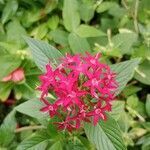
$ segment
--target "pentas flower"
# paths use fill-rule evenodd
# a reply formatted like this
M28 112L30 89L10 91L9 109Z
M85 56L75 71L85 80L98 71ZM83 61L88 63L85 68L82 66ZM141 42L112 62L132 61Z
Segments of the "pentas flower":
M41 93L41 100L45 106L40 110L45 113L49 113L51 118L55 117L59 118L59 121L54 123L60 130L67 130L71 132L73 130L82 127L83 122L92 122L95 126L101 120L106 120L106 112L111 111L111 103L115 98L115 93L118 87L116 80L116 74L112 71L108 65L100 62L101 54L97 54L93 56L88 53L84 56L77 54L72 56L68 54L63 58L61 59L61 63L54 70L49 63L46 66L46 73L42 74L39 78L42 84L37 88ZM48 95L49 91L56 99L52 101L48 101Z

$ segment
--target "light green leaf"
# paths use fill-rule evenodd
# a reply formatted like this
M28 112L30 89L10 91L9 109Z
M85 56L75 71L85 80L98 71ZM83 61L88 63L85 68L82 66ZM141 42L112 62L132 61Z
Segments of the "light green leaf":
M41 123L46 124L47 121L45 120L48 119L48 114L42 113L40 110L43 106L42 102L38 99L31 99L33 100L29 100L15 107L15 110L19 112L29 116L35 118Z
M144 59L148 59L149 61L150 57L150 51L149 47L148 47L145 45L140 45L142 46L138 46L135 50L134 48L134 51L132 55L134 57L142 57Z
M106 34L102 31L100 29L96 29L96 28L91 26L82 24L83 25L81 25L76 29L75 33L79 35L81 37L86 37L84 38L88 37L92 37L105 36Z
M115 100L117 101L113 101L112 106L112 110L109 114L116 120L117 120L121 117L121 113L124 112L125 104L125 102L123 101Z
M11 0L7 1L7 2L3 11L1 20L4 25L9 19L11 19L16 12L18 8L18 4L17 0Z
M31 36L33 36L37 39L43 39L46 35L48 31L48 28L46 23L42 23L44 24L40 24L36 29L35 27L31 34Z
M117 5L118 4L114 2L110 2L106 1L108 2L103 2L98 6L96 11L99 13L102 13Z
M16 125L15 115L15 111L13 111L9 113L0 127L0 145L4 146L8 146L13 139L15 135L14 132L14 131L16 128L17 123Z
M44 42L30 38L25 38L25 39L29 46L30 47L33 58L37 66L43 71L45 70L45 66L50 62L51 66L55 67L55 65L59 64L59 58L63 57L63 56L57 49L45 42Z
M149 117L150 117L150 94L148 94L147 97L145 107L146 107L146 111Z
M54 10L56 8L59 1L57 0L52 0L49 2L48 0L46 3L44 10L46 14L48 14Z
M16 150L46 150L47 144L48 146L49 137L46 131L44 130L45 131L41 131L36 133L30 137L26 139L20 143Z
M77 28L80 23L80 18L78 10L78 1L76 0L71 1L73 0L64 0L63 13L63 19L65 28L69 31L73 31Z
M145 85L150 85L150 61L148 60L146 60L142 62L136 70L135 78L142 83L147 84Z
M120 49L122 54L128 54L129 52L129 55L132 51L132 47L135 42L137 42L137 39L138 37L136 33L120 33L116 35L112 38L112 42L114 45L118 45L117 49L118 48Z
M57 15L54 15L48 20L47 24L50 29L55 30L57 27L59 23L59 17Z
M0 74L0 80L4 77L8 75L13 71L19 67L21 63L21 59L15 55L4 55L0 57L0 70L2 70Z
M117 75L116 79L119 85L119 87L116 93L117 96L124 88L128 82L129 81L130 81L134 74L134 71L135 69L138 65L140 61L140 59L136 58L137 59L132 59L127 61L112 65L111 68Z
M97 150L126 150L126 148L123 142L120 129L116 121L109 116L107 120L108 121L101 121L95 126L92 125L94 124L86 123L84 127L85 131L86 134L89 140L96 146Z
M93 18L95 9L94 8L94 1L92 0L82 0L80 3L79 9L81 18L83 21L87 22L91 20Z
M132 95L128 97L127 100L127 105L133 109L135 109L135 111L138 106L139 100L137 96L136 95Z
M81 38L77 35L74 33L70 33L69 38L68 36L69 44L74 54L77 53L83 53L84 54L86 52L90 52L91 50L90 46L86 39L85 38Z
M117 4L115 5L109 9L108 14L109 14L118 19L118 18L121 19L122 19L123 16L126 15L126 11L128 10L124 9L126 8L120 7L121 6Z
M11 22L7 25L7 38L8 42L11 42L18 45L18 47L22 48L23 47L25 46L25 43L22 36L28 35L27 34L25 28L22 26L18 20L15 20Z
M62 30L58 29L55 30L50 32L50 34L52 37L54 42L56 42L56 43L64 46L68 45L68 33Z

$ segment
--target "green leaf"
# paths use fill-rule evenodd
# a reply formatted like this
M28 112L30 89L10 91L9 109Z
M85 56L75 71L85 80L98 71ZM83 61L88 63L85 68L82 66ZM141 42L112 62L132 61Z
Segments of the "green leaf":
M8 146L13 139L15 135L14 132L14 131L16 128L17 123L16 125L15 115L15 111L13 111L9 113L0 127L0 145L4 146Z
M56 15L52 16L48 21L47 24L50 29L55 30L57 27L59 23L59 17Z
M11 0L7 1L7 4L6 4L2 14L2 16L1 20L4 25L8 20L12 18L16 12L18 8L18 4L17 0Z
M68 33L62 30L58 29L55 30L50 32L50 34L52 37L54 42L56 42L56 43L64 46L68 45Z
M150 61L148 60L146 60L142 62L136 70L135 78L142 83L147 84L145 85L150 85Z
M124 112L125 104L125 103L126 102L117 100L113 102L112 105L112 110L109 114L116 120L117 120L121 117L121 113Z
M68 38L70 47L71 47L71 49L75 55L75 53L80 53L84 54L86 52L90 52L91 50L90 46L86 39L85 38L81 38L77 35L74 33L70 33Z
M27 34L25 28L22 26L18 20L15 20L11 22L7 25L7 38L8 42L10 42L16 44L21 48L25 46L25 43L22 36L28 35Z
M68 150L72 150L70 149L77 150L88 150L86 148L80 140L80 139L75 136L74 135L73 140L71 139L68 140L66 144L65 142L65 148L63 149Z
M43 39L46 35L48 31L47 23L42 23L44 24L40 24L36 29L35 27L31 34L33 36L37 39Z
M79 136L78 137L78 138L82 144L83 144L86 149L87 150L95 150L95 146L88 140L87 139L84 135L82 136L83 135Z
M102 31L100 29L96 29L96 28L91 26L82 24L83 25L81 25L76 29L75 33L79 35L79 36L84 38L85 36L85 38L88 37L95 37L102 36L106 36L106 34Z
M119 85L119 87L116 93L117 96L124 88L128 82L129 81L130 81L134 74L134 71L135 69L138 65L140 61L140 59L136 58L137 59L133 59L126 61L116 64L112 65L111 68L117 75L116 79Z
M115 5L109 9L108 14L109 14L116 18L116 19L120 18L118 19L122 19L122 17L126 15L127 10L125 8L121 7L119 7L121 6L117 4Z
M78 10L78 1L76 0L71 1L73 0L64 0L63 13L63 19L65 28L69 31L73 31L77 28L80 23L80 18Z
M135 42L137 42L137 39L138 37L136 33L120 33L116 35L112 38L112 42L114 45L118 45L117 49L118 48L120 49L122 54L129 54L127 53L131 54L132 47Z
M40 110L43 106L42 102L38 99L31 99L33 100L29 100L15 107L15 110L19 112L29 116L37 119L40 123L45 124L47 123L48 114L42 113Z
M102 13L117 5L117 3L113 2L103 2L98 6L96 11L99 13Z
M45 70L45 67L50 61L51 65L51 66L55 67L55 65L59 64L59 58L63 57L63 55L56 49L52 46L45 42L44 42L30 38L25 38L25 39L29 46L30 47L33 58L37 66L43 71Z
M126 150L126 148L123 142L122 135L121 137L121 132L117 123L114 119L109 116L107 119L107 121L101 121L95 126L92 125L94 124L86 123L84 127L85 131L86 134L89 140L96 146L97 150Z
M33 84L35 83L35 77L30 77L30 80L29 77L26 77L26 82L22 84L18 84L13 87L13 89L15 94L15 98L18 99L22 98L27 99L35 98L36 97L36 93L35 88L33 88L32 89L31 84Z
M124 96L127 97L136 93L142 90L142 88L137 86L129 85L125 87L123 91Z
M150 142L150 134L147 134L143 136L137 141L136 145L141 145L142 143L142 150L149 150Z
M79 9L81 18L83 21L88 22L93 18L95 9L94 8L94 1L92 0L82 0L80 3Z
M149 117L150 117L150 94L148 94L147 97L145 107L146 107L146 111Z
M150 57L150 51L149 47L148 47L145 45L141 45L139 48L139 46L135 49L134 50L134 51L132 55L134 57L142 57L144 59L149 59Z
M45 130L43 131L41 131L36 133L30 137L26 139L20 143L16 150L46 150L47 144L48 146L49 136Z
M21 59L15 55L4 55L0 57L0 70L2 70L0 74L0 80L4 77L8 75L13 71L19 67L21 63Z
M133 96L129 96L127 99L127 105L131 107L132 109L136 109L138 105L139 101L138 97L135 95L131 95Z
M55 143L47 150L62 150L62 145L60 141L59 141Z
M13 86L13 83L9 82L10 83L1 83L0 81L0 100L2 101L6 101L10 94Z

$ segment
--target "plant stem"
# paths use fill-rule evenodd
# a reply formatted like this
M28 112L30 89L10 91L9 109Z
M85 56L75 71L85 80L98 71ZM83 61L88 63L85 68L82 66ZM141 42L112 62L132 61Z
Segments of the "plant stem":
M126 0L122 0L122 4L125 8L125 9L129 10L129 8L127 4Z
M24 126L26 127L22 127L15 130L14 132L17 133L29 130L33 130L44 129L46 127L42 126Z
M138 12L139 4L139 0L136 0L135 3L134 16L133 14L134 23L134 27L136 32L139 33L138 20L137 22Z

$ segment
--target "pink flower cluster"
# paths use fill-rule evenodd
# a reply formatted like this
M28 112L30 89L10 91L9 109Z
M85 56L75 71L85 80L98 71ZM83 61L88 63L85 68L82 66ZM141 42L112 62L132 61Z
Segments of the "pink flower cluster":
M117 75L111 71L110 67L106 64L99 62L101 56L99 53L93 56L88 53L87 52L86 56L82 56L78 54L73 56L68 54L63 58L61 59L61 63L56 69L52 69L52 68L48 63L46 66L46 73L40 76L41 85L37 89L41 91L41 100L45 106L40 110L43 112L48 112L51 118L57 115L61 122L55 122L59 129L61 130L68 129L66 130L71 131L74 129L80 128L83 122L90 122L92 121L95 126L100 119L105 120L107 111L111 111L111 104L112 100L116 97L114 96L117 89L118 85L115 79ZM56 98L53 102L48 101L47 96L50 91Z

